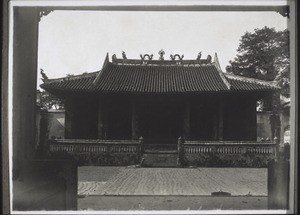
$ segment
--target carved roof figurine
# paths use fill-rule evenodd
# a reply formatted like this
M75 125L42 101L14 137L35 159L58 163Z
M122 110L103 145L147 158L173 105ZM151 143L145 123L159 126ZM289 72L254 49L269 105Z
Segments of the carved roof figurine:
M183 54L180 58L180 55L179 54L175 54L173 57L172 53L170 56L173 61L177 59L176 58L177 56L179 60L182 60L184 56Z
M122 52L122 55L123 59L127 59L126 54L123 50Z
M207 62L211 63L212 58L211 55L208 55L207 58Z
M116 58L117 60L116 54L113 54L112 57L112 62L115 62Z
M164 60L164 56L163 56L165 53L162 48L158 53L160 55L159 60Z
M197 58L197 60L200 60L201 58L201 54L202 56L201 52L199 52Z
M48 80L48 76L45 74L43 69L40 69L41 76L42 76L41 80L44 82L46 82Z
M153 58L153 54L149 55L150 54L143 54L145 55L140 54L141 59L144 60L145 60L147 56L148 60L152 60Z

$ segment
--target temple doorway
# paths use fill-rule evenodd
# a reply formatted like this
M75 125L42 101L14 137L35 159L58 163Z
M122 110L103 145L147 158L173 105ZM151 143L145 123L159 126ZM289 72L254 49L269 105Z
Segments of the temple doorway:
M159 140L159 142L164 143L176 143L178 138L182 135L183 125L183 104L177 100L165 99L159 99L155 100L143 102L140 106L139 117L140 132L141 134L146 140L151 140L155 141Z

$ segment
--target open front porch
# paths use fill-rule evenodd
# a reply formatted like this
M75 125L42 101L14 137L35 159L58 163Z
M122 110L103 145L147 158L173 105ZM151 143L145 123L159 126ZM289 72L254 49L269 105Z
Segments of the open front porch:
M256 102L259 98L253 94L246 96L239 94L226 94L222 95L210 94L202 94L191 96L169 95L160 96L148 95L141 96L137 95L122 95L94 96L89 98L81 97L74 99L68 99L66 102L66 115L65 122L67 139L73 139L128 140L138 140L139 137L143 137L148 143L165 144L177 144L177 139L181 137L187 140L204 141L256 141L257 137L256 124Z

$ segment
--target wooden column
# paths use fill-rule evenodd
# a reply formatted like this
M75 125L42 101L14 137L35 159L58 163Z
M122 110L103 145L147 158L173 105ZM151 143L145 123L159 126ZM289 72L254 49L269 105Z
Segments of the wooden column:
M37 77L36 72L37 68L38 46L38 12L37 8L29 7L13 7L14 12L13 15L14 22L13 31L14 29L13 40L13 72L13 76L11 81L13 82L12 96L13 115L12 124L13 174L13 178L22 178L24 173L26 172L28 159L33 159L35 155L35 135L36 129L35 125L36 111L36 89Z
M218 114L219 110L217 107L212 117L213 123L213 129L214 135L213 133L214 137L213 135L214 140L218 140L219 134L219 123Z
M65 105L65 137L66 139L70 139L73 138L73 120L74 112L73 114L74 109L73 104L71 101L72 100L66 100Z
M223 103L224 102L220 101L219 106L219 115L218 120L219 118L218 129L218 137L219 141L222 141L223 139L224 121L223 123Z
M135 98L132 98L132 117L131 121L132 135L132 139L138 139L138 130L137 119L136 106L136 102Z
M250 119L249 121L251 122L250 131L250 135L249 139L252 141L256 141L257 139L257 117L256 104L257 100L256 99L252 99L254 100L251 100L251 104L249 105L250 111Z
M104 107L103 102L102 100L98 102L98 114L97 129L97 138L100 139L104 139L104 119L103 109Z
M183 122L184 120L183 133L184 139L188 139L190 136L190 101L188 100L186 100L185 105L185 109L184 118Z

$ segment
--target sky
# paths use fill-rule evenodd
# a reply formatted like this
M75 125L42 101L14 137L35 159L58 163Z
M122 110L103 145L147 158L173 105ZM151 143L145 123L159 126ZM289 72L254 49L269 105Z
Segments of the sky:
M66 74L81 74L85 72L93 72L101 69L107 53L109 53L110 61L112 55L116 54L120 59L122 51L125 51L128 59L140 59L140 54L153 54L155 60L159 57L158 53L162 48L165 52L165 59L169 59L171 54L177 54L184 55L184 59L195 59L201 50L203 59L210 55L213 57L216 52L223 72L231 59L232 61L237 54L237 50L241 36L247 31L252 32L257 28L261 28L265 26L273 27L277 30L283 30L287 28L287 18L275 12L173 12L109 11L54 11L46 16L42 17L39 26L38 75L38 85L42 84L39 72L42 68L49 78L57 78L66 76Z

